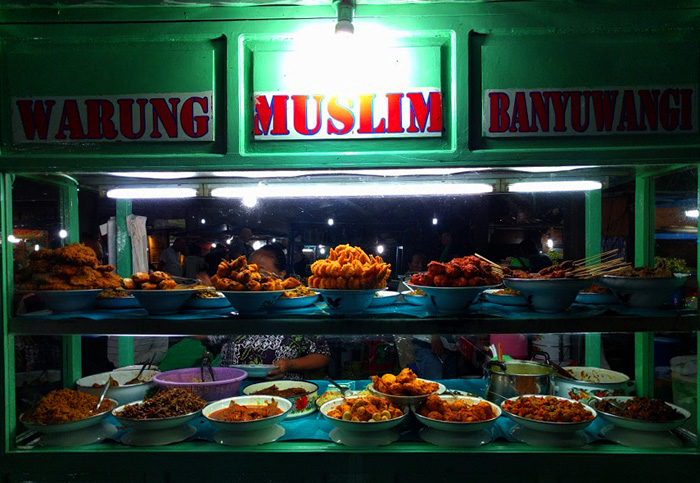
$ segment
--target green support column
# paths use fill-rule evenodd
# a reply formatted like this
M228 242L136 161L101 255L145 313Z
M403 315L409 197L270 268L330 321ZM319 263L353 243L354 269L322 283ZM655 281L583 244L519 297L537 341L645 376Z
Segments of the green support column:
M129 277L132 273L132 253L130 237L127 230L126 217L132 214L132 201L127 199L117 199L116 204L116 224L117 274L123 277ZM118 338L118 365L122 367L130 365L134 363L134 344L133 337L129 337L124 336Z
M12 232L12 186L14 175L3 173L0 176L0 205L3 207L0 214L0 234L2 245L2 258L0 262L2 266L2 331L3 357L0 361L0 372L3 381L0 385L0 395L5 408L4 413L0 420L0 429L5 436L0 444L0 449L3 453L10 449L16 432L15 417L15 371L10 369L14 364L14 336L9 333L9 320L11 316L11 295L13 291L13 260L12 245L6 241L8 237Z
M636 267L653 265L654 254L655 190L655 180L651 177L638 174L636 178L635 191L635 256L634 263ZM635 379L637 395L649 397L654 397L654 332L635 333Z
M60 200L60 208L61 228L67 231L66 243L75 243L80 241L79 234L78 189L77 184L65 184L63 183L59 185ZM82 377L81 336L64 336L62 353L63 359L62 369L64 386L72 385L74 381Z
M600 254L602 242L602 229L601 225L602 215L602 190L586 191L585 198L585 256L588 257L595 255ZM585 363L587 366L600 367L601 359L601 338L600 333L589 333L585 335Z

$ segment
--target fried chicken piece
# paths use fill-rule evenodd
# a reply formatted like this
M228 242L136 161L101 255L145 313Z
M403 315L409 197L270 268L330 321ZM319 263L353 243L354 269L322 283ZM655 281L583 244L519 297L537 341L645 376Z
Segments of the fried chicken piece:
M79 266L74 265L58 264L50 267L50 272L57 275L62 276L69 276L67 277L78 275Z
M295 287L301 286L301 282L295 278L291 277L286 279L285 279L283 283L282 282L283 288L284 290L290 289L297 288Z
M162 290L172 290L176 288L177 284L178 283L171 279L165 279L167 280L163 280L159 283L158 284L158 288Z
M70 263L78 265L85 265L94 268L99 264L94 251L90 248L81 243L74 243L55 249L52 254L51 259L58 261L62 261L66 263Z
M95 267L95 270L102 272L111 272L115 271L116 268L112 265L110 264L106 264L108 265L97 265L99 266Z
M396 378L396 382L403 384L409 383L417 379L416 374L409 368L403 368L400 372Z
M148 282L141 284L141 289L144 290L155 290L159 287L157 285L149 282Z
M96 278L96 288L110 289L114 289L119 288L122 284L122 280L119 276L112 272L96 272L101 275Z
M247 260L245 256L241 255L231 262L229 266L230 266L231 271L232 270L238 271L247 265Z
M135 288L135 284L133 280L130 278L126 278L122 279L122 285L124 289L128 290L132 290Z
M228 262L224 260L218 265L216 276L220 278L230 278L232 271L230 267Z
M170 276L166 273L161 271L155 271L150 274L150 282L157 285L158 284L165 280L169 280Z
M139 272L132 275L131 278L133 280L134 284L138 286L144 283L146 283L150 282L150 275L147 273L143 272Z

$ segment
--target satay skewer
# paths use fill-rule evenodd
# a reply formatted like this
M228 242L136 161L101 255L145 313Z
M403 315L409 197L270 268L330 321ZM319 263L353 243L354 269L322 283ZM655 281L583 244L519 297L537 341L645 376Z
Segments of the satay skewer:
M618 251L617 249L613 249L608 251L598 254L583 258L583 259L578 260L574 261L574 265L579 265L593 261L598 258L602 260L604 258L608 257L613 254L617 253Z

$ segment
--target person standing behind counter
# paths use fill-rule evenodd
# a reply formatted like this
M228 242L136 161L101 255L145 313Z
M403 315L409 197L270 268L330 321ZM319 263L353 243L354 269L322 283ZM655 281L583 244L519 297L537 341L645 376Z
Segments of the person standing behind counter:
M221 353L221 366L229 366L243 364L271 364L278 366L269 373L269 379L304 379L307 372L324 368L328 365L331 359L328 343L322 337L293 335L222 335L220 336L196 337L210 350ZM272 273L282 278L286 277L286 255L278 244L266 245L252 253L247 262L257 264L259 271Z
M186 249L186 242L184 238L176 238L171 246L165 249L161 254L158 269L174 276L182 277L183 273L183 270L181 262L181 253Z

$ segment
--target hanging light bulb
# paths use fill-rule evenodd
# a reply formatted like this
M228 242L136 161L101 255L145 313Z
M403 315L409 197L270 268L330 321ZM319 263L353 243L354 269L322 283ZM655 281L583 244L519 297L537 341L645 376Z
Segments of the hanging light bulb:
M334 3L337 13L337 22L335 28L336 35L349 36L354 34L354 27L352 23L355 7L355 0L336 0Z

